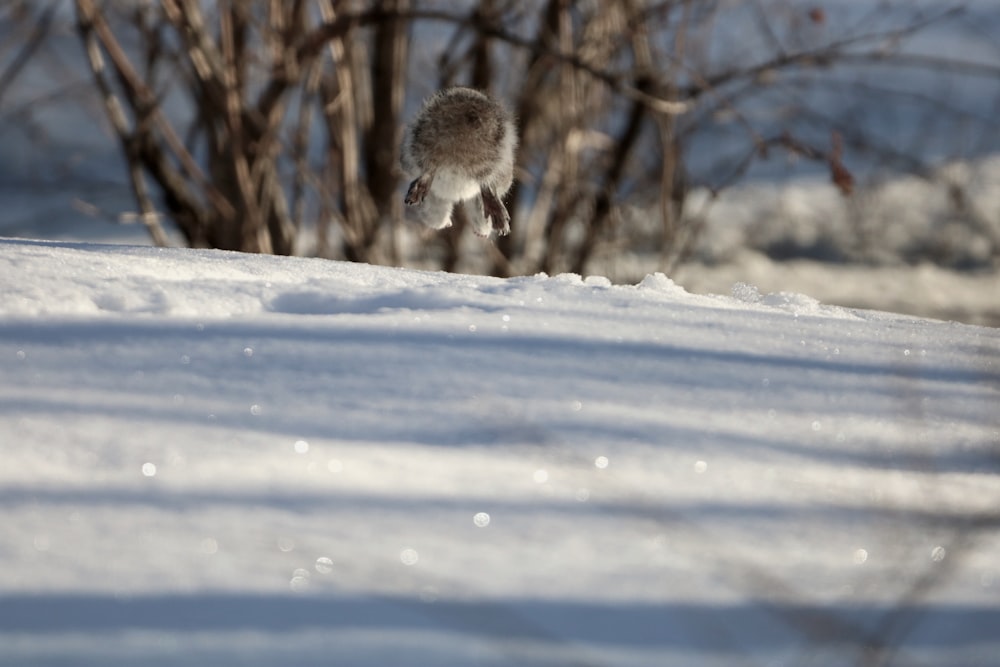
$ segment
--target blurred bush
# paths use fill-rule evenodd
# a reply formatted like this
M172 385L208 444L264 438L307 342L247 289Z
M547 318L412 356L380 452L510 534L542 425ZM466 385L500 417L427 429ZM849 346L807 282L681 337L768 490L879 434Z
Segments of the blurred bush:
M803 246L794 221L777 238L766 220L754 220L740 234L773 257L812 256L831 261L875 261L887 252L882 242L908 233L904 220L866 204L892 173L939 185L949 206L930 237L949 243L912 241L896 258L960 266L991 264L1000 256L1000 210L970 206L969 183L940 167L1000 149L995 110L1000 100L1000 53L994 39L1000 11L977 2L715 0L486 0L470 2L336 0L106 2L74 0L72 16L60 3L2 2L0 101L56 20L73 26L87 53L88 78L120 149L140 218L156 243L167 243L164 225L176 229L188 245L283 254L293 253L504 275L567 271L582 273L612 257L640 257L644 270L668 270L699 251L713 205L737 183L821 174L827 190L817 190L817 211L830 195L841 199L838 230ZM424 96L453 83L489 89L516 112L522 138L511 201L513 235L487 244L471 236L459 211L448 231L429 235L405 224L397 156L402 127Z

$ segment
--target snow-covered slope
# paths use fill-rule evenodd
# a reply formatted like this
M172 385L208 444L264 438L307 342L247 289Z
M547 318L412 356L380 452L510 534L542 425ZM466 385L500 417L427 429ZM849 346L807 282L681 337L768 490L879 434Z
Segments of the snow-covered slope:
M0 240L0 665L650 665L989 665L1000 652L1000 331L826 306L795 294L763 294L743 284L729 297L690 295L659 274L629 288L571 275L506 280L218 252Z

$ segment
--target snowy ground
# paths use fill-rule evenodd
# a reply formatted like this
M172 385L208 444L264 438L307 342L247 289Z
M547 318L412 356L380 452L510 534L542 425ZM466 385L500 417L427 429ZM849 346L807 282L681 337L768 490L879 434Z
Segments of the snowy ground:
M0 665L643 665L996 665L1000 644L1000 330L825 306L796 294L765 294L743 284L732 297L693 296L657 274L632 287L570 275L502 280L311 260L172 249L0 240L0 452Z
M953 271L927 263L910 266L868 266L822 262L803 259L776 262L754 251L737 252L723 264L710 265L694 262L682 265L672 274L672 279L693 293L728 294L735 283L745 282L755 285L762 291L793 291L815 297L825 303L858 308L877 309L945 320L1000 327L1000 270L968 272Z
M861 187L851 198L843 198L826 179L799 179L781 183L757 182L726 190L710 203L704 190L691 194L687 215L705 221L690 258L669 272L671 278L690 292L728 294L733 283L748 281L764 291L795 291L829 304L888 311L1000 327L1000 156L990 156L978 160L948 163L925 177L898 175ZM636 282L659 265L659 257L613 247L594 262L592 268L617 282ZM655 211L639 211L633 222L640 228L651 226L657 218ZM962 194L957 207L954 187Z
M1000 239L1000 156L980 160L946 165L933 179L898 176L845 200L827 180L801 179L784 183L757 183L727 190L709 204L703 191L692 194L689 215L703 219L705 225L689 259L670 271L671 280L697 294L729 294L734 283L748 282L767 292L791 291L844 307L875 309L1000 328L1000 259L995 252ZM144 228L134 222L134 203L125 185L93 187L63 182L40 189L0 184L0 200L6 205L0 218L0 236L147 246L151 241ZM647 250L657 244L638 242L626 247L615 242L600 251L588 268L618 284L633 283L662 266L661 254ZM414 227L402 226L396 229L396 240L409 266L426 265L427 242ZM460 271L467 273L488 273L493 262L482 240L467 232ZM659 216L655 211L632 211L633 239L649 234ZM967 196L966 219L957 215L948 196L948 182L961 183ZM305 255L314 254L309 232L302 231L299 251ZM183 245L182 237L167 225L172 244ZM127 214L120 217L133 222L116 223L115 211Z

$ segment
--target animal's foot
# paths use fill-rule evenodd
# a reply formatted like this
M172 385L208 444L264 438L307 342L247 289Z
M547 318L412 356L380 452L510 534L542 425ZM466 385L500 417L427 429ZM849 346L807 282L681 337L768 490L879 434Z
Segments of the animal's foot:
M408 205L416 205L422 203L429 192L433 178L431 174L424 174L411 183L403 201Z
M502 236L507 235L510 231L510 216L504 204L494 192L488 188L482 188L481 193L484 217L491 222L492 230L496 232L498 236Z

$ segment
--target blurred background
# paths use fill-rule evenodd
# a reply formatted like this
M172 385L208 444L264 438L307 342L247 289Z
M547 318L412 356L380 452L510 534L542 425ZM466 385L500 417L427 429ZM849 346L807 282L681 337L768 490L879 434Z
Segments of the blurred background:
M441 2L412 0L0 1L0 236L202 247L327 258L502 276L572 272L629 284L660 270L693 292L800 292L832 304L882 309L995 326L1000 322L1000 9L994 0L621 0L496 0ZM404 125L433 91L457 83L491 91L517 115L521 139L516 184L508 199L513 231L509 237L485 241L473 236L460 212L445 232L426 232L404 222L398 148Z

